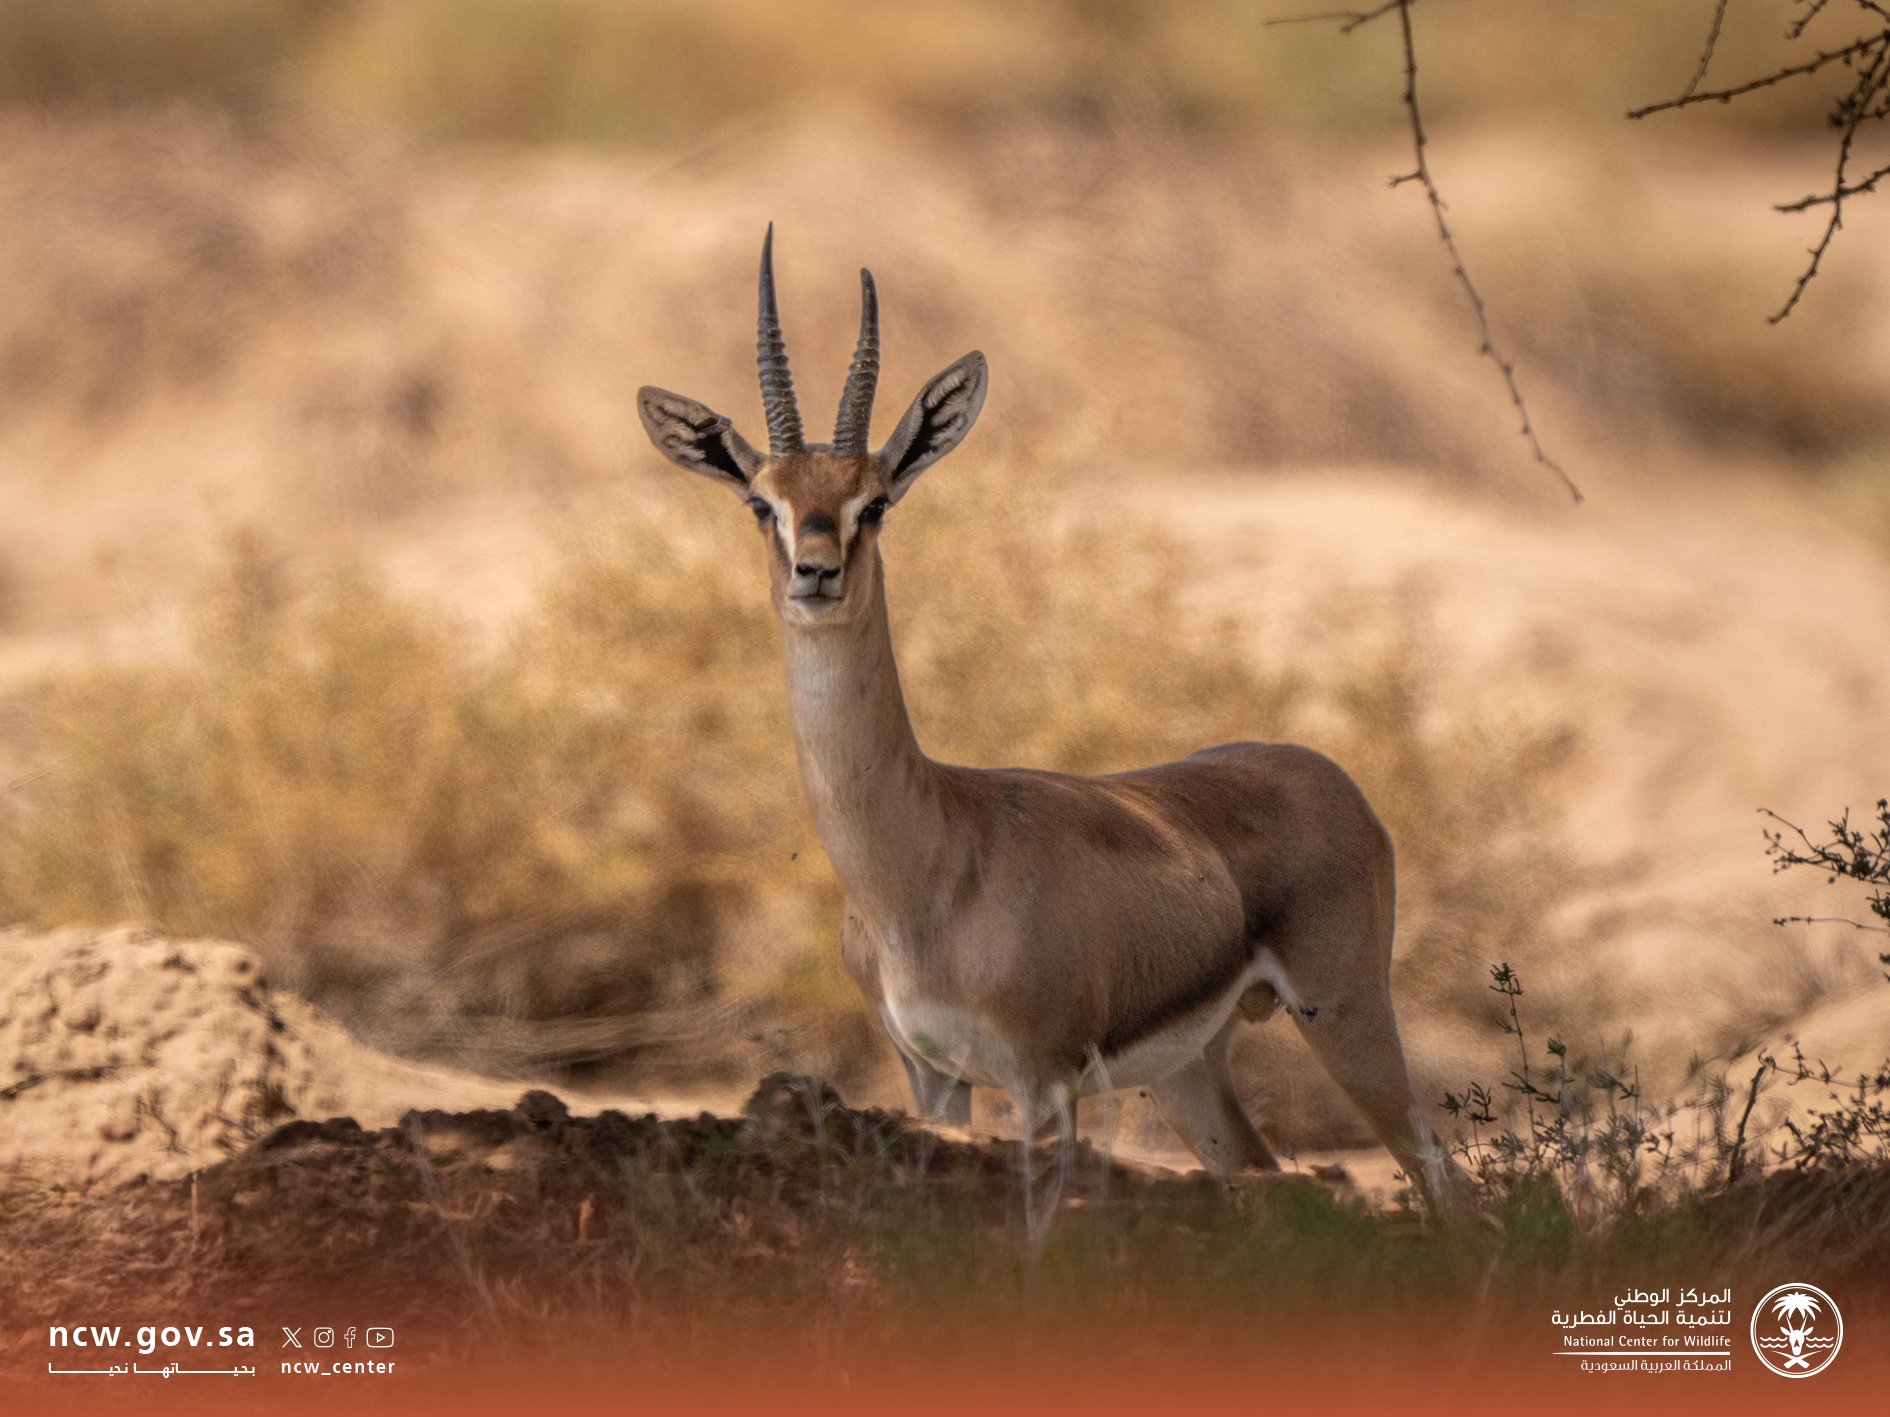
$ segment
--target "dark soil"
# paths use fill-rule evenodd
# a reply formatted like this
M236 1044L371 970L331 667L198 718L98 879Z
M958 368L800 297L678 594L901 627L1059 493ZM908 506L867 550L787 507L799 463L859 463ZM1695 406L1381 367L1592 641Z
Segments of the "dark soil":
M1491 1196L1486 1226L1445 1234L1402 1212L1373 1209L1346 1187L1297 1176L1244 1186L1135 1170L1083 1149L1069 1175L1048 1245L1037 1255L1026 1242L1016 1146L946 1140L901 1114L848 1108L828 1084L780 1073L764 1080L739 1117L572 1116L555 1096L528 1091L510 1111L411 1112L395 1127L368 1132L350 1118L287 1122L196 1178L70 1196L0 1192L0 1372L43 1371L51 1324L254 1324L269 1362L282 1358L277 1327L346 1322L395 1326L405 1372L483 1355L605 1350L652 1366L702 1364L731 1346L778 1342L817 1366L855 1348L921 1342L934 1354L963 1339L984 1354L1106 1342L1110 1357L1264 1331L1276 1347L1335 1332L1356 1336L1358 1363L1387 1362L1371 1335L1394 1323L1416 1342L1540 1348L1551 1308L1603 1303L1626 1282L1758 1287L1812 1272L1863 1322L1890 1318L1890 1170L1785 1173L1579 1223L1550 1186Z

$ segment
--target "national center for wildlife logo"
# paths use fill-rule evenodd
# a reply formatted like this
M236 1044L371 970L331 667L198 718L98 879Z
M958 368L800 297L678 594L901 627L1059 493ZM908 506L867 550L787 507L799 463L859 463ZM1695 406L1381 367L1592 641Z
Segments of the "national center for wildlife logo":
M1777 1286L1761 1299L1753 1312L1750 1333L1754 1351L1765 1365L1775 1373L1790 1378L1810 1377L1824 1370L1833 1361L1843 1341L1843 1324L1840 1311L1830 1296L1816 1286L1796 1283Z

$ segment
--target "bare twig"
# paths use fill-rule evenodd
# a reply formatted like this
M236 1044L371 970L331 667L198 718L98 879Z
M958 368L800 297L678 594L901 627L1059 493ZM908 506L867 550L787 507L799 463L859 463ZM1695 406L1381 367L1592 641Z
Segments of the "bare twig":
M1730 0L1718 0L1712 22L1695 73L1681 96L1684 99L1692 96L1704 80L1717 45ZM1821 6L1825 0L1817 0Z
M1454 277L1468 297L1481 337L1479 352L1497 366L1510 399L1521 421L1520 434L1526 439L1536 461L1554 474L1576 503L1584 501L1582 492L1560 465L1543 448L1515 375L1514 364L1497 348L1486 303L1469 274L1447 215L1447 206L1431 172L1426 151L1428 141L1418 101L1416 49L1410 11L1418 0L1388 0L1374 9L1359 11L1341 11L1285 17L1266 23L1283 24L1330 22L1338 24L1340 33L1349 34L1372 21L1395 12L1399 18L1405 65L1404 103L1407 110L1414 151L1414 170L1390 178L1393 188L1410 181L1419 183L1427 198Z
M1882 35L1872 35L1835 50L1819 53L1816 58L1803 64L1786 67L1760 78L1728 88L1703 92L1690 91L1679 97L1652 104L1631 111L1626 115L1631 119L1641 119L1656 113L1716 101L1724 103L1733 99L1794 78L1814 73L1832 64L1863 53L1882 41Z
M1514 372L1514 366L1496 346L1485 302L1469 274L1448 219L1446 204L1428 166L1427 141L1417 94L1417 59L1410 12L1412 0L1399 0L1395 7L1399 15L1406 74L1404 100L1409 116L1415 159L1414 171L1391 178L1393 187L1413 180L1420 184L1430 205L1438 232L1451 263L1452 273L1469 299L1482 338L1479 353L1490 358L1499 371L1512 403L1521 419L1520 432L1529 444L1536 461L1556 476L1577 504L1585 500L1579 488L1559 464L1543 449Z
M1369 11L1335 11L1305 14L1275 18L1264 22L1268 26L1328 22L1338 23L1340 34L1349 34L1363 25L1383 16L1401 5L1401 0L1386 0L1382 4Z
M1725 103L1760 90L1817 73L1841 63L1859 75L1834 101L1829 123L1839 134L1834 177L1830 190L1774 206L1782 214L1829 206L1829 219L1782 306L1767 319L1777 325L1791 314L1822 267L1823 261L1843 224L1844 203L1851 198L1875 192L1879 182L1890 175L1889 165L1855 181L1848 177L1860 125L1890 118L1890 103L1884 95L1890 78L1890 7L1881 0L1849 0L1867 21L1869 30L1846 45L1816 52L1815 57L1734 86L1702 92L1700 88L1717 46L1728 7L1727 0L1718 0L1692 79L1678 97L1631 111L1628 117L1638 119L1657 113L1714 101ZM1802 12L1787 26L1786 37L1796 42L1813 22L1831 8L1831 0L1799 0Z
M1890 926L1876 926L1844 917L1810 916L1785 916L1774 918L1772 923L1779 926L1802 923L1826 923L1845 926L1861 932L1879 934L1890 934Z
M1808 210L1815 206L1842 201L1854 196L1874 192L1879 182L1890 177L1890 166L1885 166L1848 186L1825 193L1809 195L1795 202L1775 205L1774 210L1781 213L1794 213Z
M1792 22L1787 31L1788 37L1794 40L1800 38L1808 27L1825 8L1830 0L1800 0L1806 7L1806 12Z
M1890 58L1890 33L1886 33L1869 67L1853 93L1849 116L1844 125L1837 154L1835 178L1829 200L1831 213L1817 245L1810 250L1808 263L1781 308L1767 319L1775 326L1789 316L1820 269L1824 257L1842 224L1847 170L1857 129L1869 111L1871 101L1884 85L1886 60Z

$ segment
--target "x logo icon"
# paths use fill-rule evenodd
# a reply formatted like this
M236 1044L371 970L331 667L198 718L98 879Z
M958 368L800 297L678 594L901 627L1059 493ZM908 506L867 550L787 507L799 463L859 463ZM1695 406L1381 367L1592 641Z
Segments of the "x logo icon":
M284 1347L302 1348L303 1346L299 1338L300 1329L283 1326Z

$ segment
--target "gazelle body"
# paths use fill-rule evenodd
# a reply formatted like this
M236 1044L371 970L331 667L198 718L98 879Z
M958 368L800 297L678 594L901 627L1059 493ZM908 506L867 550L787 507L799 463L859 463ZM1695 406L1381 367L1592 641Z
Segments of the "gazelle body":
M656 447L682 466L727 483L750 504L766 536L801 777L820 838L847 896L842 957L902 1057L920 1110L951 1122L969 1122L972 1085L1000 1086L1013 1096L1028 1135L1055 1121L1070 1136L1077 1096L1128 1086L1147 1088L1181 1138L1213 1173L1278 1168L1235 1094L1226 1060L1236 1022L1286 1007L1320 1061L1437 1209L1460 1197L1464 1178L1438 1144L1411 1090L1389 992L1395 873L1390 840L1355 783L1332 761L1303 747L1245 743L1206 749L1178 762L1105 777L951 766L928 759L912 734L891 643L879 546L881 519L924 469L962 441L983 405L987 369L980 353L959 360L928 384L877 455L865 446L878 358L877 295L865 271L862 332L832 446L806 443L795 406L774 296L770 238L762 258L760 364L772 449L764 456L704 405L649 387L639 393L640 412Z

